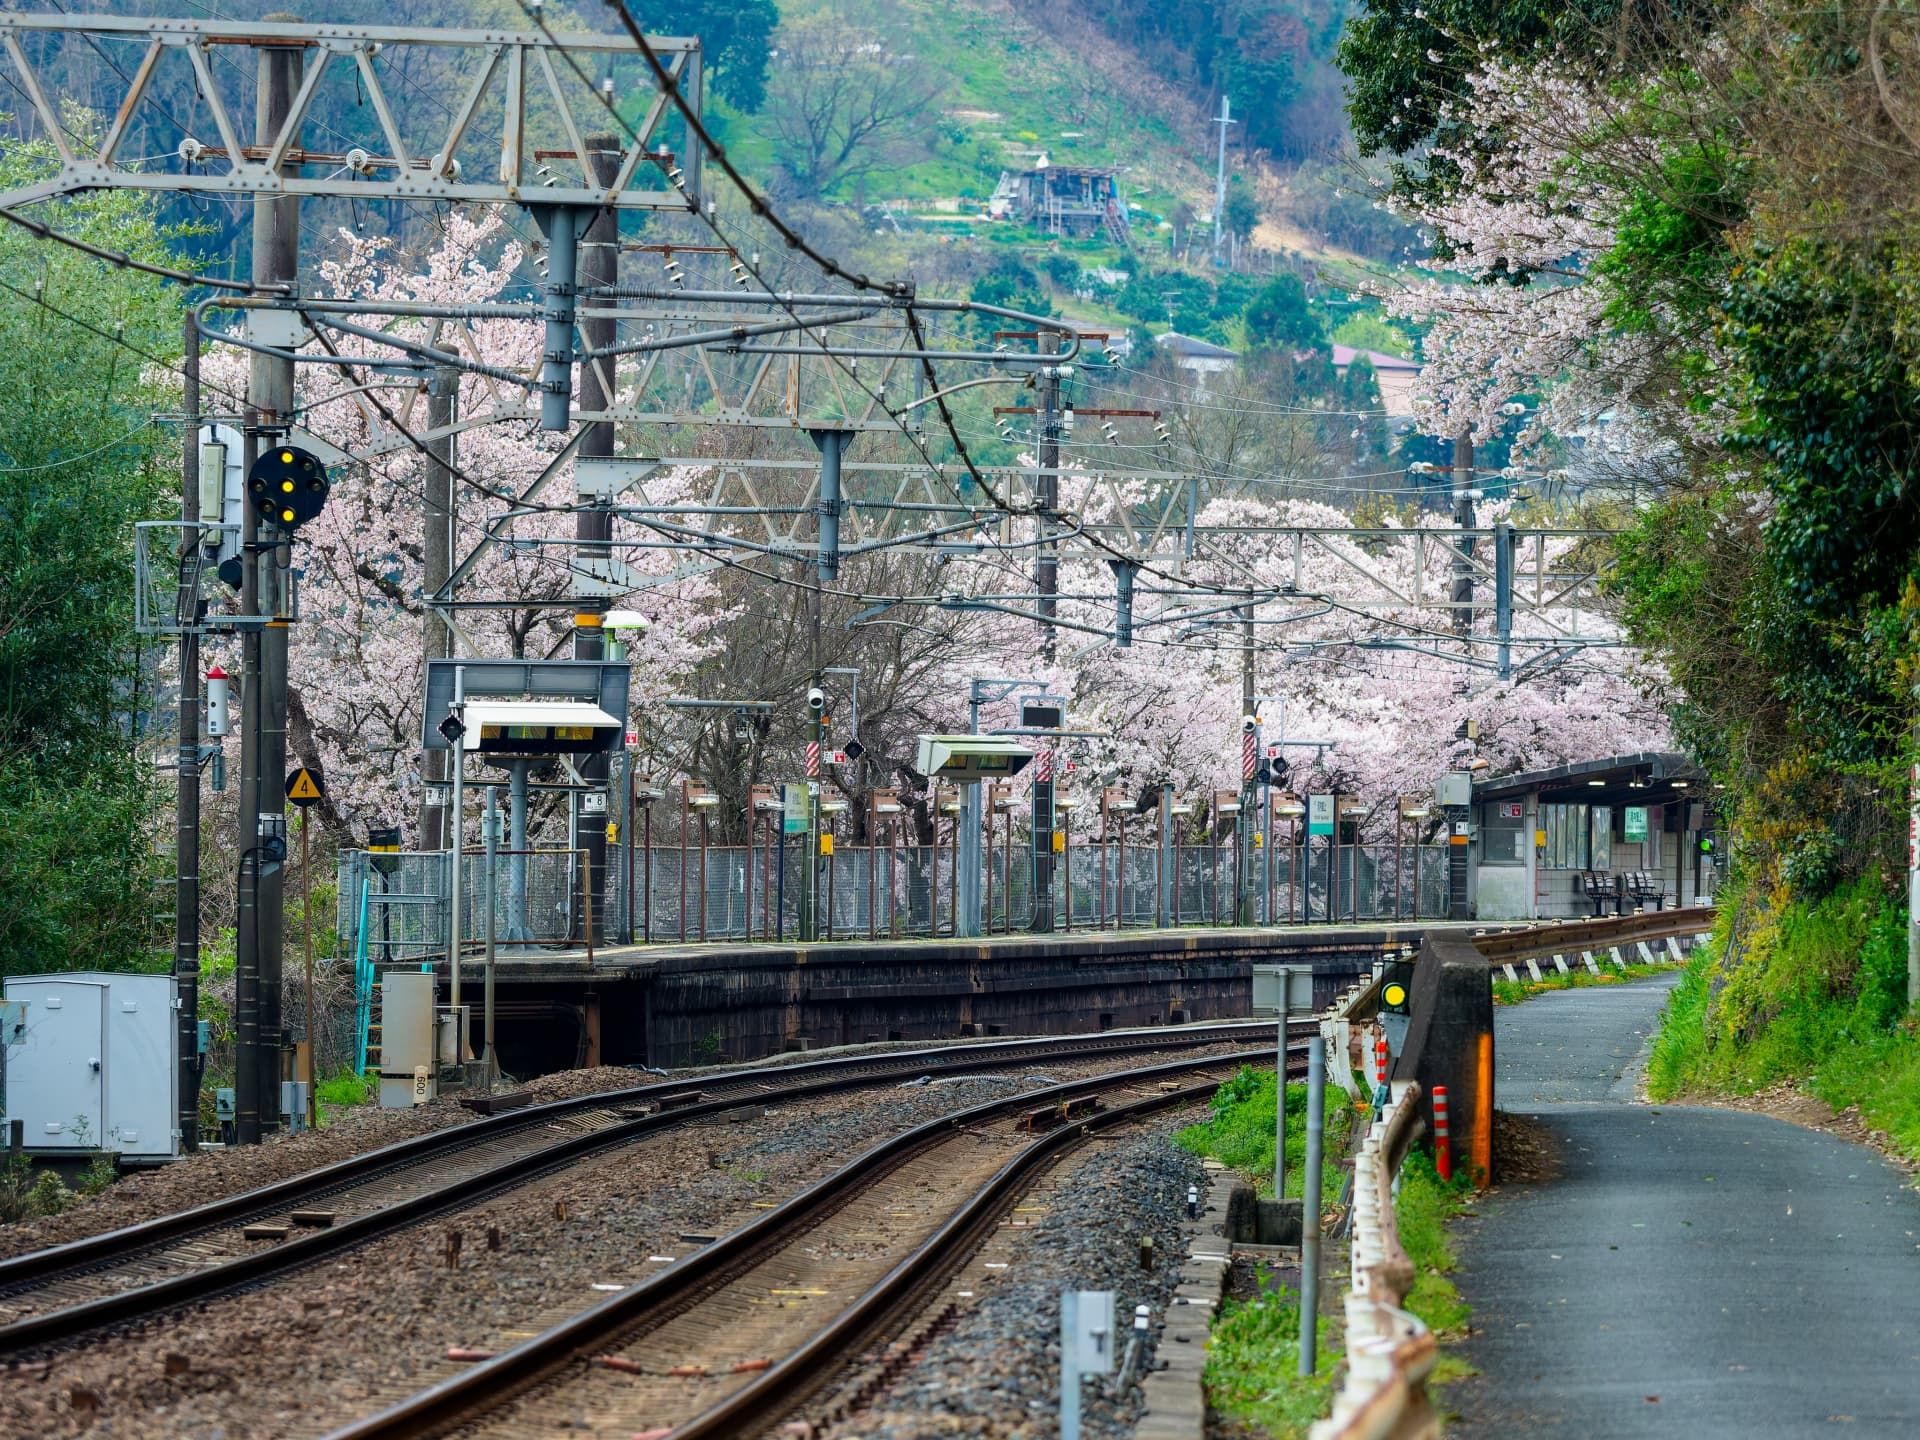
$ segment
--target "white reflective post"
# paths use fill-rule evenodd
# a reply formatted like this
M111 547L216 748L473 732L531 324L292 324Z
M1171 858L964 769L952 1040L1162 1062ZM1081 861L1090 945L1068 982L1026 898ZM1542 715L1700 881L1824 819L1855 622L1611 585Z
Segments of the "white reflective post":
M1079 1440L1080 1424L1081 1381L1084 1376L1111 1374L1114 1368L1114 1292L1064 1291L1061 1298L1061 1381L1060 1440Z

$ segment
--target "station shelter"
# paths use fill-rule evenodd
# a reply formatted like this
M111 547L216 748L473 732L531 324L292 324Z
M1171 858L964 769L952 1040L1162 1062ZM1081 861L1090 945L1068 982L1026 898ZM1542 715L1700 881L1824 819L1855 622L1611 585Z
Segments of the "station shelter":
M1645 752L1478 780L1472 785L1470 903L1477 919L1549 919L1711 903L1719 855L1711 780L1689 756L1667 752Z

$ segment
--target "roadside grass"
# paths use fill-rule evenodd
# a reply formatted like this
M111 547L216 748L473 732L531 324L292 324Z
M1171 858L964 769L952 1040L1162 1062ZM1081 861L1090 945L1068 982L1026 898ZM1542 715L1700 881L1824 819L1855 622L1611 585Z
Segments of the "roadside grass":
M1315 1376L1298 1375L1299 1297L1295 1290L1266 1290L1246 1300L1225 1302L1211 1330L1204 1379L1210 1410L1225 1418L1257 1427L1276 1440L1294 1440L1305 1435L1313 1422L1328 1415L1343 1358L1337 1322L1324 1321L1319 1328Z
M1623 969L1604 962L1598 976L1583 967L1570 967L1568 975L1561 975L1558 971L1544 972L1542 980L1536 982L1528 978L1515 982L1496 977L1493 982L1494 1001L1498 1005L1513 1005L1551 991L1613 985L1668 972L1674 967L1662 964L1630 964Z
M1243 1066L1236 1075L1221 1085L1214 1098L1212 1119L1179 1131L1175 1142L1187 1152L1214 1159L1249 1178L1260 1194L1271 1195L1275 1153L1275 1078L1272 1071ZM1337 1105L1345 1093L1330 1085L1325 1119L1322 1206L1338 1203L1344 1171L1342 1163L1348 1134L1345 1111ZM1284 1195L1301 1195L1305 1162L1307 1085L1295 1082L1287 1087L1287 1158Z
M1864 1124L1885 1132L1900 1153L1920 1160L1920 1032L1906 1014L1905 910L1876 879L1866 878L1815 901L1751 909L1738 937L1729 936L1731 907L1725 907L1712 944L1697 953L1670 997L1648 1059L1648 1095L1663 1102L1693 1094L1748 1094L1782 1082L1793 1083L1838 1110L1857 1106Z
M1344 1354L1340 1319L1322 1315L1315 1376L1302 1377L1298 1373L1299 1297L1293 1290L1263 1288L1257 1296L1223 1305L1209 1336L1205 1382L1211 1411L1225 1419L1255 1428L1275 1440L1296 1440L1329 1411ZM1473 1192L1464 1176L1442 1183L1427 1152L1417 1150L1404 1163L1396 1206L1401 1242L1415 1268L1416 1280L1405 1305L1444 1340L1463 1331L1469 1311L1449 1277L1456 1262L1444 1225L1466 1206ZM1244 1068L1216 1092L1213 1119L1179 1132L1177 1144L1250 1175L1270 1194L1274 1152L1275 1082L1271 1072ZM1348 1176L1343 1154L1351 1128L1349 1111L1330 1107L1327 1118L1328 1152L1324 1204L1337 1203ZM1305 1085L1288 1086L1287 1194L1299 1194L1304 1153ZM1472 1373L1461 1361L1443 1353L1433 1378L1441 1383ZM1337 1271L1330 1270L1322 1284L1338 1287Z
M365 1077L349 1071L343 1071L319 1081L316 1096L320 1110L321 1124L331 1123L341 1111L370 1103L373 1097L373 1083Z
M1416 1281L1403 1306L1417 1316L1442 1340L1463 1334L1471 1312L1450 1277L1456 1267L1456 1257L1445 1226L1468 1207L1474 1192L1465 1174L1457 1174L1452 1181L1442 1181L1429 1152L1416 1149L1402 1165L1396 1209L1400 1241L1415 1269ZM1470 1367L1443 1351L1434 1379L1442 1382L1472 1373Z

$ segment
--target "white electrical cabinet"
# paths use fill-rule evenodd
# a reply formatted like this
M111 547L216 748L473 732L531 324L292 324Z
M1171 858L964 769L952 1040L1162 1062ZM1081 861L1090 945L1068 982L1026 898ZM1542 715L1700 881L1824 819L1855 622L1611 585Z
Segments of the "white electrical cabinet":
M22 1037L6 1051L6 1118L24 1121L24 1144L31 1150L113 1151L129 1159L163 1159L178 1155L175 981L170 975L76 972L67 974L11 977L4 981L4 999L25 1005Z
M381 1052L379 1101L382 1108L404 1108L433 1099L437 1091L438 1067L436 1009L436 978L432 973L395 968L384 972L381 978Z

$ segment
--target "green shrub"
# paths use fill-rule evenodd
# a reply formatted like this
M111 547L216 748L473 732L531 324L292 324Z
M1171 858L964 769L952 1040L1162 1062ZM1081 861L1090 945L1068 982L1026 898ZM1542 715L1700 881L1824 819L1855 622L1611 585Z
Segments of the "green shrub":
M1273 1072L1245 1066L1218 1088L1212 1102L1213 1116L1206 1122L1183 1129L1175 1142L1191 1153L1212 1158L1254 1180L1261 1192L1271 1193L1275 1151L1275 1082ZM1298 1083L1288 1085L1286 1195L1300 1195L1305 1162L1307 1086ZM1337 1199L1341 1175L1335 1160L1345 1137L1343 1092L1329 1086L1326 1122L1327 1153L1323 1172L1325 1200Z
M1340 1353L1326 1323L1319 1328L1316 1376L1298 1376L1299 1306L1297 1293L1282 1289L1262 1292L1246 1301L1228 1301L1222 1308L1209 1336L1204 1380L1210 1408L1221 1416L1257 1426L1279 1440L1305 1435L1309 1425L1329 1412Z
M1920 1037L1906 1017L1905 910L1874 877L1865 876L1815 901L1794 901L1769 910L1749 903L1737 937L1724 919L1713 944L1697 953L1670 998L1648 1060L1648 1094L1663 1102L1688 1093L1748 1093L1782 1081L1795 1082L1834 1107L1858 1106L1867 1124L1887 1132L1904 1154L1920 1157Z
M28 1192L27 1199L30 1213L43 1216L58 1215L70 1207L73 1197L55 1172L48 1170L39 1174Z

